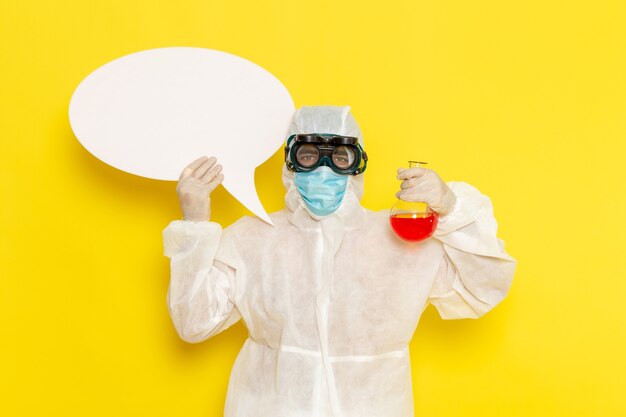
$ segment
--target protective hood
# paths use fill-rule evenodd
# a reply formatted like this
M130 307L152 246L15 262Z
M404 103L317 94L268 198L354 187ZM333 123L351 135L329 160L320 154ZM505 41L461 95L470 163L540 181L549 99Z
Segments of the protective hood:
M337 220L341 223L341 229L357 229L365 222L365 211L360 204L364 189L363 182L363 175L349 176L345 195L340 207L333 214L319 218L308 210L294 183L294 173L290 171L283 164L282 178L286 191L285 201L288 220L293 224L299 227L319 227L318 221L323 219L332 220L324 223L334 223L338 227ZM361 131L355 119L350 113L350 106L306 106L297 110L290 125L288 135L304 133L326 133L358 137L359 143L363 146Z

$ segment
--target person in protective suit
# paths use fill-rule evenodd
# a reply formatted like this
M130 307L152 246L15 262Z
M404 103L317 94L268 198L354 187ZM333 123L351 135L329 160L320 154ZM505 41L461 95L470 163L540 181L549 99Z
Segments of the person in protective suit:
M360 206L367 155L363 152L360 129L347 107L314 106L298 109L291 124L282 176L286 192L286 208L270 215L274 227L255 217L246 216L225 229L210 220L210 193L224 179L215 158L201 158L183 170L177 189L185 220L172 221L164 231L165 255L171 259L171 280L168 293L168 308L180 338L192 344L206 340L243 318L249 333L232 369L225 406L225 417L413 417L413 405L409 351L408 347L421 315L430 302L444 319L478 318L496 306L507 295L517 262L504 251L504 243L496 237L497 227L490 199L468 184L442 181L434 171L422 168L399 169L398 178L403 181L397 197L409 201L424 201L440 216L434 236L418 244L406 244L393 234L388 222L388 211L374 212Z

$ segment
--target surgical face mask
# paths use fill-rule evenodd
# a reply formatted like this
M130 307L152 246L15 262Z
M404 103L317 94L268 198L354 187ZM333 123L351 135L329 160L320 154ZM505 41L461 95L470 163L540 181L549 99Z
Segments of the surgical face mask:
M329 167L323 166L309 172L296 172L294 176L294 182L308 210L316 216L326 216L331 214L339 208L344 197L347 185L348 176L335 173Z

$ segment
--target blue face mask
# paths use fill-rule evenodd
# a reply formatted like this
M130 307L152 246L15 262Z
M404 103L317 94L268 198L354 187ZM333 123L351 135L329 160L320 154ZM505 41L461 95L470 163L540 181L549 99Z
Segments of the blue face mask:
M317 216L326 216L332 213L338 209L344 197L347 185L348 176L337 174L328 167L322 166L313 171L307 172L295 172L294 181L297 189L310 212Z

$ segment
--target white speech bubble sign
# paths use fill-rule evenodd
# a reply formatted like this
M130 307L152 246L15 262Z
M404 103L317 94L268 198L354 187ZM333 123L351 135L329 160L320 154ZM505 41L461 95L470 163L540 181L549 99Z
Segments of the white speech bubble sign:
M144 177L161 180L178 180L180 173L189 163L203 155L216 156L223 169L224 178L223 185L232 195L257 216L271 224L271 220L260 202L254 183L254 171L283 145L295 108L290 94L277 78L261 67L240 57L220 51L191 47L173 47L153 49L134 53L109 62L88 75L77 87L70 101L69 117L72 130L82 145L97 158L118 169Z

